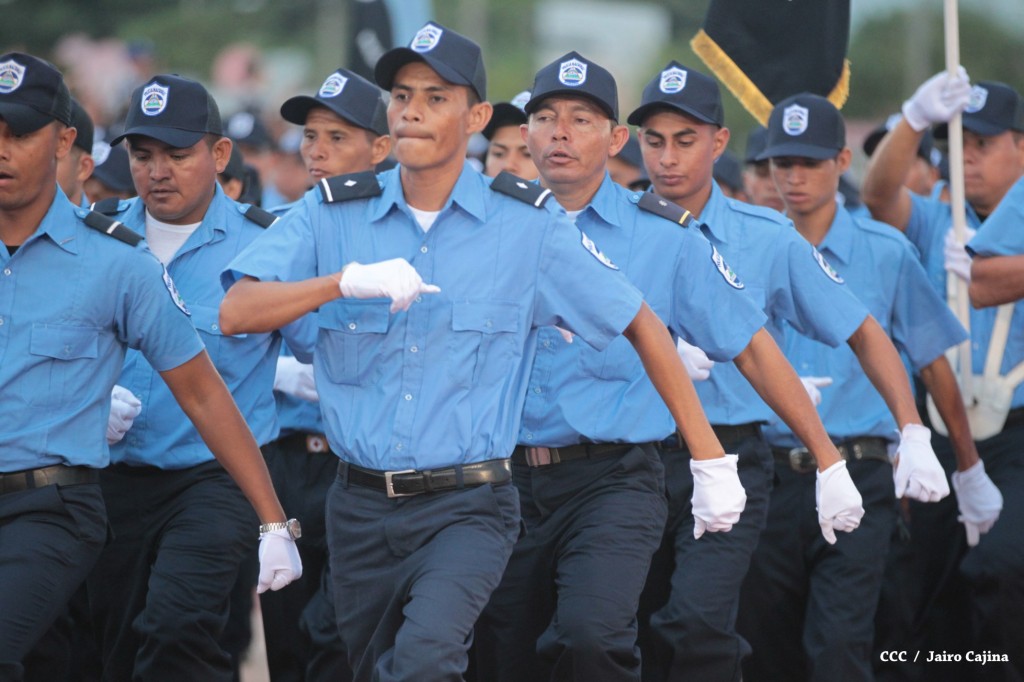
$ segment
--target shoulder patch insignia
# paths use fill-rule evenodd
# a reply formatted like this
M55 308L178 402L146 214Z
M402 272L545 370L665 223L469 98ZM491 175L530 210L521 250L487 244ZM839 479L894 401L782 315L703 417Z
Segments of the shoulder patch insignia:
M645 192L640 196L637 206L644 210L679 224L684 227L690 227L696 220L689 211L670 201L652 192Z
M830 279L839 284L844 284L844 280L834 268L828 263L824 257L816 248L812 247L813 257L822 270Z
M83 221L88 227L104 233L132 246L135 246L144 239L142 236L124 225L108 216L96 211L91 211L84 217Z
M96 202L91 205L92 210L108 216L116 215L122 211L121 200L116 197L109 197Z
M582 245L589 252L601 263L605 266L613 270L619 270L619 267L614 264L608 257L599 250L593 240L581 230L580 232Z
M272 213L254 205L249 205L247 209L243 212L244 217L264 229L269 228L279 218Z
M551 195L551 191L537 184L519 177L513 174L503 171L494 178L490 186L492 190L507 195L538 208L542 207Z
M716 247L712 243L712 260L718 270L728 284L734 288L739 289L744 289L745 285L739 280L738 276L728 265L725 261L723 256L717 251Z
M333 203L377 196L382 193L382 189L375 175L371 170L359 173L345 174L322 179L317 185L321 195L323 203Z
M192 316L176 287L166 267L163 267L163 281L175 305L187 316Z

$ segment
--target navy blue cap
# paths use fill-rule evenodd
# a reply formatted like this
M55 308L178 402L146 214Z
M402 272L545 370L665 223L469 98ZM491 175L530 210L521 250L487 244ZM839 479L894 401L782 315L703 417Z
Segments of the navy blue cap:
M881 140L902 118L902 113L893 113L884 122L870 132L862 144L862 149L866 156L871 157ZM917 150L917 155L932 165L938 165L938 153L934 148L934 138L931 132L926 129L923 134Z
M544 99L558 95L587 98L597 104L612 121L618 121L619 116L617 86L612 74L599 65L588 60L574 50L537 71L532 89L532 96L524 108L527 114L532 114Z
M518 126L527 122L527 115L524 108L526 103L530 100L531 95L530 91L522 91L510 101L493 104L493 114L481 134L487 139L491 140L495 132L500 128L508 126Z
M61 74L52 64L28 54L13 52L0 56L0 116L16 135L30 134L55 120L71 126L71 96Z
M237 145L232 145L231 153L227 164L221 174L229 179L245 180L245 164L242 154Z
M91 155L94 142L94 126L90 117L83 107L76 99L72 98L71 103L71 110L70 125L77 129L77 134L73 144Z
M846 144L845 126L842 116L833 104L826 98L808 93L802 93L785 99L774 106L768 119L766 148L756 159L761 160L789 156L822 160L836 157Z
M96 178L109 188L117 192L135 192L127 151L121 144L113 147L102 141L97 141L93 146L92 155L96 164L92 176Z
M759 162L758 156L766 149L767 143L767 128L760 126L755 126L748 134L745 148L744 161L747 165Z
M109 142L115 146L129 135L140 135L153 138L176 148L185 148L193 146L207 134L224 135L219 110L215 101L202 84L180 76L163 74L155 76L146 84L133 90L123 132Z
M644 168L642 154L638 139L635 135L631 134L616 156L618 158L632 166L639 168Z
M346 69L340 68L326 78L315 96L295 96L285 101L280 108L281 115L286 121L299 125L304 125L309 112L313 107L324 107L351 124L371 131L378 135L388 135L388 127L383 92L375 85L358 75Z
M224 125L224 133L235 142L259 149L269 149L274 147L274 141L269 131L257 113L250 111L239 111L227 118Z
M413 38L408 47L401 47L390 50L380 57L375 67L374 77L378 85L385 90L390 91L397 73L406 64L416 61L424 62L447 82L471 87L481 101L486 100L486 75L480 47L474 42L458 33L436 23L428 22Z
M724 122L724 112L719 87L714 79L702 73L692 70L673 60L668 63L664 69L649 82L643 91L640 106L629 115L627 122L632 125L641 125L650 112L663 108L674 109L706 123L722 126Z
M738 157L728 150L725 150L721 156L714 162L713 169L713 178L721 185L723 185L735 192L743 188L742 171Z
M989 81L982 81L973 86L969 102L962 115L962 127L981 136L994 136L1010 130L1024 133L1024 103L1016 90L1004 83ZM948 136L948 125L940 124L935 129L934 137L945 140Z

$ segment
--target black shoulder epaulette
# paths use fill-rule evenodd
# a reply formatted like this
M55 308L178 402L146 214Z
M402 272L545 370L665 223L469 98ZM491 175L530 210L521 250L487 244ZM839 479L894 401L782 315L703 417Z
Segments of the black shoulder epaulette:
M502 193L539 208L543 206L551 194L551 190L502 170L493 180L490 186L492 190Z
M94 203L91 208L92 210L108 216L112 216L117 214L121 211L119 205L121 200L116 197L108 197Z
M695 220L693 216L689 211L670 201L652 192L645 192L641 196L637 204L639 208L655 214L685 227L689 227Z
M346 174L323 179L317 184L324 203L331 203L378 196L382 193L382 189L374 173L370 171Z
M272 213L254 205L250 205L243 213L244 217L264 229L270 227L279 218Z
M108 216L93 210L86 215L83 220L85 224L91 228L104 233L132 246L135 246L144 239L142 236L124 225L119 221L114 220Z

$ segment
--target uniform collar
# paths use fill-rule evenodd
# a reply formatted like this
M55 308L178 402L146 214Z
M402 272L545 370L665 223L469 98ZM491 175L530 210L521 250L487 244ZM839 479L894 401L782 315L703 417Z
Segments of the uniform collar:
M215 184L215 193L199 226L186 240L185 245L193 245L206 243L223 238L227 230L225 223L225 207L230 200L224 193L219 183ZM129 205L123 216L112 216L115 220L120 220L126 225L144 237L146 220L145 206L141 198L137 196L129 200ZM182 254L185 249L180 250Z
M717 182L712 179L711 192L709 198L704 208L701 212L700 221L702 232L708 232L720 243L728 243L726 227L727 221L725 215L728 199L721 190Z
M610 179L610 174L606 171L603 180L594 196L581 215L590 212L594 213L601 221L613 226L619 226L625 223L620 211L624 204L621 200L620 192L629 192Z
M853 247L854 233L857 229L852 216L847 209L837 203L836 214L828 232L817 249L823 252L827 251L829 256L846 265L850 263L851 254Z
M481 174L474 169L468 162L464 162L463 168L449 197L441 210L442 214L455 204L482 223L486 220L486 213L483 190L489 190ZM403 194L400 173L400 165L378 176L382 186L382 193L370 215L371 221L378 221L383 218L395 207L410 215L410 211Z
M68 219L68 214L76 210L74 206L67 198L59 186L57 186L55 195L35 234L40 236L45 235L56 245L71 254L78 254L75 221ZM85 210L78 214L81 219L89 211ZM34 238L33 234L26 243Z

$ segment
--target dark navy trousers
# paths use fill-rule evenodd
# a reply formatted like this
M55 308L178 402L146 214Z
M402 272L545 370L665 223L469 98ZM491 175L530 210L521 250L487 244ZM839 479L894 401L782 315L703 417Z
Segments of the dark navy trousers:
M662 464L654 446L637 446L619 456L577 460L533 468L520 463L513 467L513 478L519 491L527 534L517 543L508 567L481 620L477 653L479 679L490 682L593 681L631 681L640 679L640 652L636 643L638 603L651 558L660 541L666 516Z
M773 460L769 449L762 436L751 436L722 444L728 453L738 453L738 474L747 495L747 503L738 523L728 533L705 533L698 541L693 538L694 521L691 502L693 487L689 453L685 450L664 451L662 457L665 465L669 515L662 543L654 558L641 601L640 618L640 644L644 659L643 681L647 682L684 681L728 682L739 679L742 660L750 654L750 645L736 631L736 620L741 586L766 518L773 473Z
M501 577L521 529L517 491L510 482L389 499L383 491L348 484L343 465L327 496L327 524L332 584L339 629L356 680L363 682L460 682L468 666L468 652L475 623Z

